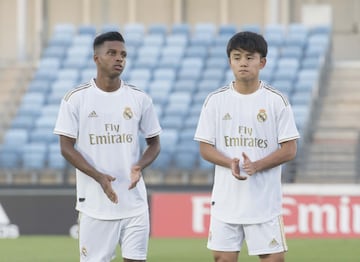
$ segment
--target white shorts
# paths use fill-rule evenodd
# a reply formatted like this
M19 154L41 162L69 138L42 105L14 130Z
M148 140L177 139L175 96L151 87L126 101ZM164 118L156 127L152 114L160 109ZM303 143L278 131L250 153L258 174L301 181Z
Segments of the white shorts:
M117 220L101 220L92 218L82 213L79 214L79 239L80 261L83 262L108 262L115 258L115 253L118 243L121 247L122 255L125 258L136 260L146 260L150 229L149 218L149 214L147 211L138 216Z
M209 235L207 247L212 250L217 251L232 252L236 252L240 251L244 240L246 241L249 255L258 255L278 253L287 251L287 246L284 231L284 227L282 217L280 216L267 222L258 224L248 224L244 225L238 224L231 224L220 221L213 217L211 217Z

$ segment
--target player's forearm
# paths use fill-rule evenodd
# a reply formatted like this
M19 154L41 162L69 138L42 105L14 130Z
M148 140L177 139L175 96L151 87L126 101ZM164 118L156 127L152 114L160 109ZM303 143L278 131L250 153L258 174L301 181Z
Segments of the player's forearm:
M280 165L292 160L295 158L297 149L295 140L293 141L285 142L281 147L266 157L262 159L255 161L254 163L257 172L263 171Z
M231 165L232 159L226 156L220 152L213 146L209 144L202 142L200 142L200 153L203 158L204 159L216 165L219 165L224 167L231 168Z
M136 164L137 165L141 167L141 171L142 170L152 163L157 157L159 155L160 151L160 144L158 136L147 140L148 144L139 160Z
M88 162L80 153L77 149L76 151L75 144L76 140L73 138L68 137L64 136L60 136L60 141L61 153L66 160L76 168L86 174L98 181L101 176L101 174L91 165Z

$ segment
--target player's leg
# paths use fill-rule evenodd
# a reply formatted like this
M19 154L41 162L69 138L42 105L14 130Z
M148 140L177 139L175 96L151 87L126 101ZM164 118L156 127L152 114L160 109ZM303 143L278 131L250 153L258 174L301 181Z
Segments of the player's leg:
M281 252L279 253L263 255L260 255L259 257L261 262L284 262L285 260L285 253L283 252Z
M122 251L123 261L126 262L142 262L146 261L148 245L150 230L149 215L148 210L142 214L138 216L129 218L123 220L122 230L120 238L120 243Z
M241 249L242 244L244 237L244 233L241 225L224 223L225 222L220 221L213 217L211 217L210 222L209 236L207 245L208 249L212 250L213 252L214 261L219 262L237 262L239 253Z
M285 237L284 232L284 227L281 215L271 220L264 223L259 224L247 225L244 226L245 237L248 247L249 255L258 255L261 262L284 262L284 252L287 251L287 246Z
M79 237L80 259L81 262L109 262L115 255L116 246L117 246L120 233L119 225L120 225L119 220L100 220L92 218L82 213L79 216Z

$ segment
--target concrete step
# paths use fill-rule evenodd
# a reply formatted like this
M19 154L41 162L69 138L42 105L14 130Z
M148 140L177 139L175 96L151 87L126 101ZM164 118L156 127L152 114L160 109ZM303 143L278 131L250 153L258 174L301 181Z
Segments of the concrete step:
M322 183L330 184L347 183L351 184L358 183L359 181L359 177L355 176L355 175L343 173L337 174L333 176L329 176L325 174L313 173L309 174L298 174L295 179L295 183L304 183L304 184L308 183L315 184L313 183L324 184Z
M342 130L337 128L334 125L334 121L328 124L333 124L330 128L324 128L318 127L318 130L315 130L313 135L313 139L316 144L316 141L324 141L328 142L328 144L334 143L338 144L339 143L352 144L359 139L359 132L356 128L352 128L348 130Z

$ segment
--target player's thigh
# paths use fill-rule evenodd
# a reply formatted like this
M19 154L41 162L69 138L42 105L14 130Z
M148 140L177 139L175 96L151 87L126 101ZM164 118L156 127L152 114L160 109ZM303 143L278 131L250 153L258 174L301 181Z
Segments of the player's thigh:
M287 246L284 231L284 227L281 215L271 220L264 223L259 224L245 225L244 227L245 237L248 248L249 255L264 255L281 253L287 251ZM267 256L263 256L264 258Z
M120 220L100 220L92 218L82 213L79 216L79 238L80 260L85 262L105 262L109 261L114 257L116 248L120 235Z
M146 260L148 245L150 230L149 215L148 210L141 215L129 218L123 220L122 231L120 239L120 243L123 257L125 261L144 261Z
M244 238L244 233L241 225L235 224L229 224L219 220L211 216L208 241L207 246L211 251L212 250L215 261L221 262L222 261L237 261L238 257Z

